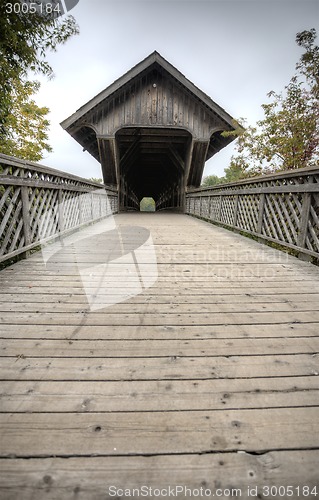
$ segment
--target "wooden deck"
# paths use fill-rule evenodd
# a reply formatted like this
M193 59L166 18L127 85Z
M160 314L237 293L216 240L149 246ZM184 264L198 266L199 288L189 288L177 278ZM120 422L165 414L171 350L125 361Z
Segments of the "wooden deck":
M74 254L68 249L51 258L46 268L40 252L0 272L1 396L1 435L0 498L4 500L47 499L101 500L125 497L119 489L158 488L146 498L165 497L168 488L184 487L178 498L213 497L267 498L266 486L276 487L271 498L302 498L302 487L319 488L319 268L243 237L187 216L166 213L132 214L115 216L118 227L142 227L150 229L157 255L158 280L143 293L123 302L90 311ZM102 297L107 303L128 284L125 275L114 275L108 288L104 287ZM86 239L88 264L101 263L105 257L104 246L92 244Z

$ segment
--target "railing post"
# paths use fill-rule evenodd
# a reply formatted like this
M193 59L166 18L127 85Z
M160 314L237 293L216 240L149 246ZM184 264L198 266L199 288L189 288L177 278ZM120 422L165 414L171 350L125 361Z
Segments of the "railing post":
M91 219L93 222L94 218L94 196L92 192L91 192L90 196L91 200Z
M258 216L257 229L257 233L261 234L262 232L263 221L265 204L266 200L266 196L265 193L261 193L259 201Z
M239 195L235 195L234 204L234 214L233 225L235 226L237 225L238 213L239 197Z
M301 214L300 218L298 238L297 245L302 248L305 248L308 229L308 225L309 215L311 203L311 193L307 192L306 191L303 195Z
M219 200L219 208L218 217L218 221L221 222L222 208L222 195L220 195Z
M81 196L82 196L80 192L77 197L78 201L79 218L79 224L80 226L83 222L82 204L81 200Z
M63 202L63 196L62 189L58 189L58 223L59 231L62 232L64 231L64 212L63 207L64 209Z
M23 220L24 241L24 246L27 246L31 244L31 236L30 213L30 204L28 190L29 190L28 186L22 186L21 189L22 212ZM25 251L24 254L25 258L29 257L30 251Z

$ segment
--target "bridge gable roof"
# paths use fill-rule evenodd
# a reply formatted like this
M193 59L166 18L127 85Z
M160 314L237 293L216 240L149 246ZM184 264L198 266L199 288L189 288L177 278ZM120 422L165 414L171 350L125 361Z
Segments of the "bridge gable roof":
M76 123L93 110L98 108L112 98L126 86L143 75L147 72L160 67L167 74L177 81L186 92L189 92L198 99L203 106L215 115L216 115L232 129L234 128L234 119L222 108L207 95L197 87L169 62L165 59L156 51L155 51L139 63L101 92L81 107L73 114L62 122L61 126L65 129L73 128Z

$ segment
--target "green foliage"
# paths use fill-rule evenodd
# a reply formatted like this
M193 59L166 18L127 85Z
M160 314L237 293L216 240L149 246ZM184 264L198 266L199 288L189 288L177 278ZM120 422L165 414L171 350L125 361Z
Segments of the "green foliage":
M140 211L145 212L154 212L155 210L155 202L153 198L147 197L145 197L141 200L140 205Z
M257 124L261 127L261 132L259 138L259 146L256 151L260 158L266 160L273 166L274 170L283 170L301 168L313 165L317 161L319 152L319 147L317 127L319 123L318 102L316 104L310 94L310 92L304 89L301 82L298 82L296 77L293 77L290 82L285 88L285 96L281 93L270 92L269 95L273 100L271 103L262 105L266 117Z
M277 93L273 91L268 93L269 102L262 105L264 112L264 118L257 122L256 126L248 126L245 130L239 125L234 131L223 133L237 136L237 153L232 157L230 167L225 170L225 181L230 182L244 178L284 170L308 167L317 164L319 157L319 47L314 45L316 37L316 29L297 33L296 40L297 44L305 50L296 66L297 74L293 76L282 92Z
M31 87L36 84L26 81L29 71L48 76L49 78L53 77L53 71L45 56L48 50L56 51L58 46L64 43L73 35L79 32L78 26L72 16L56 19L36 13L17 13L8 11L7 5L16 3L16 0L8 0L0 3L0 134L2 138L11 133L13 124L10 117L11 113L17 114L16 103L17 83ZM16 129L16 137L21 133Z
M308 31L307 30L297 33L296 38L296 43L305 50L296 66L297 71L302 75L306 77L310 90L315 98L319 99L319 47L315 45L316 36L317 36L316 30L313 28Z
M245 177L250 177L253 175L257 175L257 173L253 174L250 170L246 172L246 168L244 164L240 161L238 157L232 159L229 167L225 169L225 177L219 177L215 175L211 175L204 178L201 187L209 187L216 186L227 183L235 182Z
M206 187L210 186L214 186L219 184L222 182L222 178L221 178L216 175L211 175L204 177L204 178L202 182L202 186Z
M47 107L39 107L31 97L38 91L40 84L36 82L16 80L15 84L10 93L11 108L11 112L6 121L6 136L0 136L0 152L8 155L15 156L32 161L39 161L43 156L43 150L51 153L52 149L48 143L48 134L49 122L46 117L49 111Z
M91 177L89 180L96 183L102 184L103 182L102 178L97 178Z
M251 170L249 173L248 167L246 163L244 158L240 156L231 159L230 166L227 168L225 168L225 173L224 182L229 183L238 181L246 177L250 177L253 175L257 175L251 172Z

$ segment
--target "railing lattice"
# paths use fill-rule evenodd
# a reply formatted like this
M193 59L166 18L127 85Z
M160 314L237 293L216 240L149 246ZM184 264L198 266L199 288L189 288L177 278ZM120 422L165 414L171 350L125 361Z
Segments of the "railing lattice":
M319 258L319 168L311 168L279 173L229 184L221 185L210 188L199 188L188 192L186 196L186 213L202 217L206 219L250 234L312 256Z
M41 242L50 240L68 231L72 231L84 224L91 223L118 211L118 197L116 189L86 180L75 176L33 163L0 154L0 262L4 261L31 250Z

